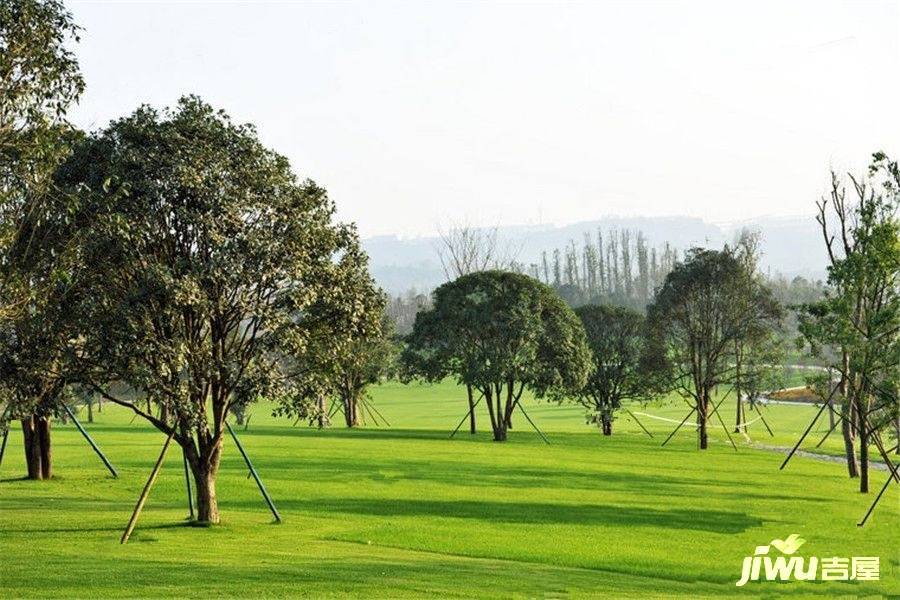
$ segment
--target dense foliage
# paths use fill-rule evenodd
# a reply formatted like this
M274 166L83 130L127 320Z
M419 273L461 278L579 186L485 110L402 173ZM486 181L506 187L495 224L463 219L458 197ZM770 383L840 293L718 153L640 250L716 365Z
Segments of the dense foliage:
M485 271L462 276L434 291L433 308L419 313L403 356L409 372L432 382L450 376L478 391L486 403L495 441L505 441L512 417L524 389L530 389L537 396L558 400L578 392L584 385L591 368L590 353L581 324L570 308L547 286L528 276L509 272Z

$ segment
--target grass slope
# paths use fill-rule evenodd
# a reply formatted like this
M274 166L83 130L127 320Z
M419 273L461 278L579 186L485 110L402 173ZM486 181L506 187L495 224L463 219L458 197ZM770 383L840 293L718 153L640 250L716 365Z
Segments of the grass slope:
M118 539L164 438L121 410L108 406L89 429L122 475L112 480L71 425L54 427L57 478L49 482L24 482L20 433L14 429L0 473L0 597L213 596L297 596L460 597L561 596L722 597L900 595L900 568L898 487L894 487L865 529L855 525L874 497L856 494L841 465L801 458L779 473L780 455L743 446L735 453L718 424L712 449L700 454L689 431L661 449L659 445L673 424L643 417L656 438L651 440L626 418L618 420L613 438L604 438L585 424L580 408L528 402L525 408L553 441L548 447L518 415L508 443L492 444L487 434L446 436L464 414L464 396L454 385L410 386L388 383L374 390L375 402L392 428L313 430L270 417L266 406L255 407L249 431L240 434L286 522L274 525L232 442L227 440L218 489L224 524L207 530L183 526L187 510L180 456L174 446L129 545L119 546ZM881 556L881 581L860 583L759 583L736 589L742 559L756 546L797 532L809 541L799 553L806 556ZM772 445L791 443L813 415L812 407L776 406L764 413L778 435L773 440L754 424L754 438ZM687 408L672 402L639 410L665 418L681 419ZM887 474L876 472L873 484L880 488ZM726 401L721 412L730 419L734 408ZM837 438L824 446L839 453ZM828 428L824 418L816 439Z

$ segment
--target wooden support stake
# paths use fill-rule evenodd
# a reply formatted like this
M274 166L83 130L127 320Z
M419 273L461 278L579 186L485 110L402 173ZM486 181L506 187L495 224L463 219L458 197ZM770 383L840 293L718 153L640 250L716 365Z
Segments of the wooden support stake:
M479 397L477 401L470 407L466 414L450 435L449 437L453 438L458 431L469 417L473 410L474 410L484 397L483 392Z
M622 408L630 415L641 428L649 437L653 438L653 436L644 426L631 411L627 408L623 406Z
M890 467L891 475L889 475L884 485L868 510L862 521L858 523L858 527L863 527L867 520L874 510L878 503L890 484L897 476L897 467Z
M547 445L550 445L550 442L544 434L536 425L524 409L524 408L517 400L516 405L521 411L533 428L538 432L540 436Z
M273 502L248 456L238 438L229 423L225 421L226 426L237 446L245 462L256 482L269 508L273 514L276 521L281 524L282 520Z
M184 471L186 486L189 509L189 520L194 520L194 512L192 488L188 463L184 449L182 449Z
M693 414L698 410L694 407L684 418L678 425L670 434L667 438L662 444L661 446L665 446L674 436Z
M118 477L117 471L96 444L78 420L73 412L65 403L60 403L69 417L86 440L110 472L114 478Z
M143 489L124 533L120 541L121 544L126 544L135 527L137 520L149 494L149 492L157 477L160 470L167 451L174 434L172 431L166 439L160 454L146 483Z
M3 436L2 443L0 443L0 466L2 463L8 438L9 430L7 427L4 431Z

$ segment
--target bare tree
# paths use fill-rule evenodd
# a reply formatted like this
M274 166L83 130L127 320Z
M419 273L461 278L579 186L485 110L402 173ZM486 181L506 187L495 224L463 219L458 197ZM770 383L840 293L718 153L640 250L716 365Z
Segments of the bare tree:
M444 274L448 281L467 274L493 269L506 269L514 262L518 253L508 244L501 244L499 238L499 226L483 227L476 227L464 222L455 224L448 229L438 229L439 239L436 249Z

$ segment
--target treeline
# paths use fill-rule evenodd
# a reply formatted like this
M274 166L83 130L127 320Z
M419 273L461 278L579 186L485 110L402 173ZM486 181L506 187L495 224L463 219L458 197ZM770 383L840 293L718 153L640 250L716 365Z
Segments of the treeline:
M676 264L682 257L680 251L667 242L657 247L648 244L646 236L639 230L603 230L599 227L593 235L585 233L580 244L572 239L565 247L543 252L539 261L526 264L515 260L495 264L491 266L528 275L552 287L572 307L601 304L625 307L643 312ZM780 274L760 274L779 302L788 307L798 306L821 300L827 287L822 281L799 276L788 278ZM410 290L389 298L386 313L393 322L397 333L403 335L410 332L417 313L431 306L431 291ZM788 337L797 337L797 319L793 312L787 316L785 327ZM743 236L757 235L749 231L742 231L735 242Z
M599 227L594 236L585 233L580 245L573 240L564 248L542 252L540 262L526 265L516 263L512 265L515 270L529 275L553 287L570 305L575 307L587 304L610 304L640 309L644 309L651 301L655 290L659 288L679 258L678 251L667 242L659 249L649 245L645 236L641 231L629 230L609 230L604 233Z

